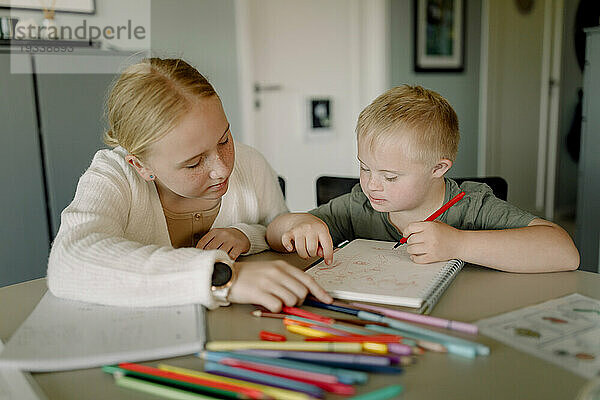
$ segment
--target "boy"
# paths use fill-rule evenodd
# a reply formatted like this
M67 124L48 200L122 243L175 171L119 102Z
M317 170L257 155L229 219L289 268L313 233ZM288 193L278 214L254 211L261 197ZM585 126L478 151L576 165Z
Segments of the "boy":
M459 187L453 180L443 177L453 164L458 150L459 134L457 115L447 101L437 93L418 86L405 85L391 89L377 98L361 112L356 127L360 168L360 185L356 185L349 194L345 194L307 213L291 213L280 215L267 228L267 241L274 250L290 252L296 250L301 257L323 256L329 265L333 258L333 246L343 241L358 238L393 241L408 236L407 251L415 263L428 263L457 258L467 262L509 272L546 272L578 269L579 253L569 235L558 225L536 217L495 197L488 185L467 181ZM464 198L433 222L421 222L461 191L467 192Z

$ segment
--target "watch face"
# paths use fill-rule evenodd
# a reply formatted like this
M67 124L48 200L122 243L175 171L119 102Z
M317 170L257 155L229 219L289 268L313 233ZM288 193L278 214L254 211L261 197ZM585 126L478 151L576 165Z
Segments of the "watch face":
M230 266L224 263L220 262L215 262L212 275L212 286L217 287L222 286L226 284L231 280L232 274L232 270Z

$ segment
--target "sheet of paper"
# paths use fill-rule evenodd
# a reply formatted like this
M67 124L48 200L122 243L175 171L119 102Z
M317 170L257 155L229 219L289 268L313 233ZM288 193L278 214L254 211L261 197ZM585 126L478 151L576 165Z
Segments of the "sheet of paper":
M29 373L19 371L14 369L0 368L0 400L46 400L47 398ZM2 341L0 341L0 352L2 351L4 346Z
M560 366L586 378L600 377L600 300L593 299L579 294L570 295L482 320L477 323L482 333L506 344Z
M60 299L47 292L30 315L7 342L5 349L0 355L0 367L5 366L30 371L52 371L87 368L127 361L132 362L157 359L196 353L202 349L205 341L204 307L197 305L170 307L140 308L112 307Z

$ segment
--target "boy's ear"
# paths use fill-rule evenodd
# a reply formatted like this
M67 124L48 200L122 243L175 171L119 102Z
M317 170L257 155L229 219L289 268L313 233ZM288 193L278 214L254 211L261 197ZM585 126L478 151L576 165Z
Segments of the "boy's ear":
M135 156L131 155L126 155L125 158L126 162L133 166L142 179L148 181L152 181L156 178L154 172L150 169L144 166L142 162Z
M440 159L434 166L432 170L433 177L438 178L439 178L443 177L448 170L452 167L453 163L451 160L447 159Z

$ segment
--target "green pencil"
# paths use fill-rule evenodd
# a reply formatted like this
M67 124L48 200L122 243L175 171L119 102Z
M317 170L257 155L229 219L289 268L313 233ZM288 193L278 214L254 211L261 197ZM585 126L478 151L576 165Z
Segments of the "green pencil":
M248 399L249 397L240 393L214 387L188 382L181 380L172 379L154 374L136 371L116 366L103 366L102 370L115 376L126 376L138 379L139 380L149 381L161 385L165 385L177 389L194 391L197 390L203 392L207 395L212 395L235 399ZM165 371L159 371L163 373Z
M403 391L403 387L400 385L392 385L367 393L349 398L348 400L386 400L391 399L399 395Z
M120 374L114 374L115 383L119 386L139 391L174 400L188 400L211 399L215 399L217 398L198 394L155 383L153 383L140 379L135 378L128 376L120 376Z
M385 400L392 399L397 396L401 393L403 389L401 385L392 385L379 389L375 390L371 392L363 394L359 394L358 396L351 397L347 400Z

